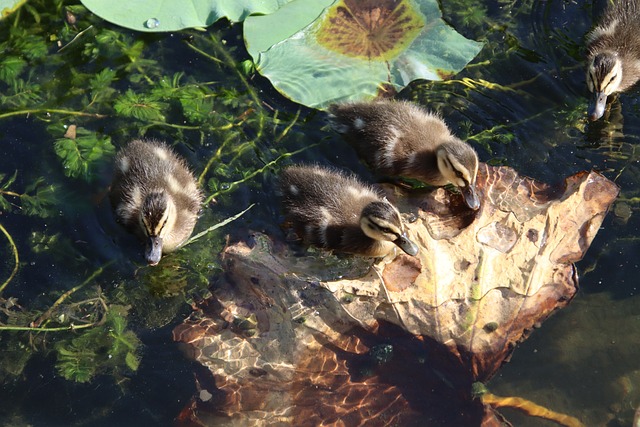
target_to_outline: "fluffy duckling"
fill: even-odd
[[[401,101],[380,100],[372,102],[359,102],[333,105],[329,107],[331,125],[355,148],[358,154],[375,172],[392,176],[402,176],[419,180],[431,185],[441,186],[451,183],[460,189],[468,206],[473,209],[478,209],[480,205],[475,186],[478,167],[478,156],[471,146],[452,135],[444,121],[437,116],[412,103]]]
[[[150,265],[157,265],[163,253],[171,252],[181,246],[191,234],[195,225],[202,201],[202,194],[198,188],[195,178],[188,168],[186,162],[175,154],[173,150],[163,143],[156,141],[134,140],[118,152],[115,161],[115,175],[111,185],[110,198],[117,221],[136,234],[146,242],[145,258]]]
[[[408,254],[414,256],[418,253],[418,247],[408,238],[398,211],[395,207],[373,188],[362,183],[354,176],[319,166],[290,166],[283,171],[281,177],[281,188],[283,195],[283,203],[286,217],[306,243],[326,249],[374,257],[383,257],[395,251],[396,245]]]
[[[626,91],[640,79],[640,0],[619,0],[607,2],[608,6],[599,24],[586,35],[587,51],[587,70],[586,77],[588,89],[593,94],[588,111],[589,119],[593,121],[599,119],[604,113],[607,97],[613,93]]]

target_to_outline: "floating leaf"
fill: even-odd
[[[166,0],[161,2],[120,2],[116,8],[111,0],[82,0],[83,4],[93,13],[110,22],[133,30],[149,32],[160,32],[175,31],[187,28],[207,27],[221,18],[226,18],[233,22],[243,21],[249,14],[270,14],[291,0],[223,0],[201,1]]]
[[[0,0],[0,20],[5,18],[14,12],[24,4],[25,4],[27,0]]]
[[[406,1],[397,2],[391,0],[379,1],[363,0],[359,2],[352,0],[344,0],[329,10],[321,22],[317,37],[317,41],[324,47],[347,56],[360,58],[368,60],[391,60],[410,45],[413,40],[417,37],[424,26],[423,17],[416,11],[411,3]]]
[[[371,0],[295,0],[270,15],[248,17],[244,25],[245,42],[259,72],[268,78],[281,93],[295,101],[311,107],[322,108],[333,102],[374,98],[389,84],[397,91],[415,79],[441,80],[457,73],[479,52],[483,44],[466,39],[443,22],[436,0],[375,1]]]

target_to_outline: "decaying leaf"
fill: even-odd
[[[214,297],[204,302],[197,313],[174,331],[175,339],[186,343],[192,356],[211,374],[199,377],[199,386],[218,398],[201,403],[196,397],[183,416],[201,421],[214,412],[231,415],[228,425],[268,424],[293,422],[297,425],[329,425],[340,422],[350,425],[404,425],[432,419],[434,425],[508,425],[500,416],[471,397],[471,383],[490,379],[511,354],[515,346],[556,309],[565,306],[575,295],[579,281],[573,264],[585,254],[619,188],[598,173],[581,173],[567,178],[564,188],[556,188],[522,177],[510,168],[482,166],[477,180],[482,206],[477,213],[467,210],[461,197],[441,189],[398,197],[399,210],[416,214],[418,219],[407,227],[421,250],[417,258],[400,255],[392,263],[376,262],[365,276],[322,281],[309,273],[315,260],[296,256],[283,245],[257,233],[250,241],[229,246],[222,255],[228,279],[214,289]],[[239,327],[251,318],[251,334]]]

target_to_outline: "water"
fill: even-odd
[[[137,334],[138,372],[128,370],[123,354],[109,360],[110,341],[99,341],[95,362],[100,368],[90,382],[80,384],[63,378],[57,364],[55,345],[71,348],[82,331],[35,333],[0,331],[2,395],[0,417],[6,425],[169,425],[195,392],[191,364],[170,340],[170,330],[191,312],[189,302],[205,297],[221,273],[217,255],[229,233],[231,240],[253,229],[281,237],[279,207],[272,193],[279,166],[292,161],[314,161],[349,168],[367,178],[371,175],[339,138],[325,131],[322,115],[282,99],[260,76],[241,77],[234,65],[247,57],[239,40],[240,26],[215,25],[205,34],[195,31],[172,34],[140,35],[112,27],[78,8],[71,8],[78,20],[72,25],[63,23],[63,3],[34,2],[31,8],[0,23],[1,40],[31,40],[27,49],[16,43],[4,47],[4,58],[21,57],[29,64],[15,71],[25,87],[2,83],[2,93],[12,95],[0,103],[0,174],[18,174],[9,191],[33,195],[55,186],[55,201],[29,216],[23,199],[7,195],[11,208],[1,210],[0,223],[14,239],[20,259],[19,272],[2,293],[2,298],[16,298],[23,311],[5,305],[0,315],[2,323],[34,321],[63,294],[99,271],[98,275],[66,301],[79,304],[65,314],[98,321],[104,312],[89,300],[102,298],[128,321],[126,329]],[[416,82],[399,97],[413,99],[440,111],[458,136],[471,139],[483,161],[509,165],[526,175],[553,184],[584,168],[600,170],[621,187],[619,217],[609,214],[585,259],[578,264],[582,289],[571,304],[549,320],[516,350],[511,360],[488,385],[494,394],[520,396],[584,420],[586,425],[630,426],[635,408],[640,405],[638,277],[638,157],[635,149],[640,131],[639,97],[636,91],[618,97],[608,121],[588,123],[581,48],[583,34],[590,29],[592,10],[602,7],[589,2],[551,1],[497,2],[470,10],[466,0],[442,1],[446,19],[466,36],[487,43],[472,65],[449,82]],[[257,203],[241,218],[151,270],[144,268],[139,243],[114,224],[105,196],[110,177],[111,154],[99,157],[86,176],[70,177],[53,145],[71,123],[110,140],[115,148],[140,135],[178,142],[176,146],[202,178],[205,192],[217,200],[205,207],[197,232]],[[129,89],[147,95],[155,88],[155,97],[137,101],[149,108],[136,119],[117,110],[115,100]],[[11,247],[1,235],[0,282],[10,275],[14,265]],[[541,426],[545,422],[504,411],[515,426]],[[45,107],[87,114],[106,114],[108,118],[44,112]],[[106,70],[114,73],[102,87],[93,77]],[[29,85],[39,85],[42,99],[29,99]],[[319,143],[289,159],[278,156]],[[28,109],[39,110],[6,117],[1,114]],[[45,178],[37,188],[27,189],[41,177]],[[72,42],[74,36],[91,25],[95,25]],[[179,86],[181,98],[171,98]],[[203,99],[202,106],[193,105],[194,99]],[[277,160],[275,168],[261,168]]]

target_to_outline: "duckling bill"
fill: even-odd
[[[377,173],[392,176],[402,176],[419,180],[431,185],[440,186],[451,184],[459,188],[467,205],[474,210],[479,209],[480,203],[476,190],[476,180],[478,168],[478,156],[471,146],[452,135],[444,121],[437,116],[412,103],[401,101],[379,100],[372,102],[358,102],[333,105],[329,107],[329,118],[333,127],[349,144],[353,146],[360,157]]]
[[[118,152],[115,161],[115,171],[110,193],[110,199],[117,221],[141,238],[146,243],[145,258],[150,265],[157,265],[164,253],[169,253],[180,247],[190,236],[196,223],[202,200],[202,194],[198,188],[197,183],[186,162],[164,143],[150,140],[134,140]]]
[[[394,252],[396,247],[413,256],[418,254],[418,247],[408,237],[398,211],[395,207],[372,187],[365,185],[352,175],[319,166],[292,166],[285,169],[281,175],[282,202],[287,220],[306,243],[326,249],[374,257],[382,257]]]
[[[608,97],[616,92],[623,92],[635,85],[640,78],[640,0],[618,0],[608,1],[608,5],[598,25],[586,35],[587,51],[587,67],[586,78],[588,89],[593,94],[589,104],[588,113],[589,120],[595,121],[602,117],[604,113]]]

